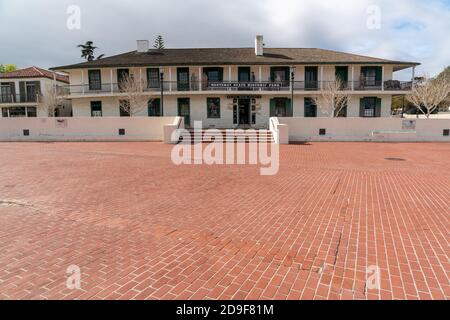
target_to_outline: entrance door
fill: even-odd
[[[250,125],[250,99],[240,99],[239,102],[238,112],[239,114],[239,125]]]
[[[178,91],[189,91],[189,68],[177,68],[177,85]]]
[[[190,128],[190,99],[188,98],[179,98],[178,101],[178,116],[183,117],[184,117],[185,125],[186,128]]]

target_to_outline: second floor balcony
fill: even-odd
[[[142,91],[150,93],[159,93],[162,89],[165,93],[190,92],[231,92],[235,91],[268,92],[268,93],[282,91],[289,92],[293,90],[295,92],[305,92],[326,90],[327,87],[334,82],[330,81],[260,81],[249,82],[229,81],[213,81],[209,82],[201,81],[163,81],[161,87],[161,82],[146,84],[142,83]],[[365,81],[342,82],[341,90],[353,92],[366,91],[408,91],[412,90],[413,82],[392,80],[382,82],[373,80],[363,80]],[[116,94],[120,95],[123,91],[118,83],[96,83],[98,84],[70,85],[59,89],[60,95],[105,95]]]
[[[16,104],[23,103],[40,103],[42,100],[42,96],[39,94],[17,94],[5,93],[1,93],[0,96],[0,103],[5,104],[13,104],[18,103]]]

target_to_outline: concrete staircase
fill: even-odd
[[[231,130],[228,134],[226,129],[219,129],[221,134],[223,143],[275,143],[274,138],[271,131],[267,130]],[[197,136],[194,135],[194,130],[189,130],[189,135],[185,134],[180,136],[179,142],[188,141],[194,144],[201,143],[211,143],[215,139],[216,135],[207,130],[201,130],[201,136],[197,131]]]

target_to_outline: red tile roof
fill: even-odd
[[[56,75],[56,80],[62,82],[69,83],[69,77],[65,75],[47,70],[37,67],[33,66],[28,68],[17,70],[12,72],[4,73],[0,73],[0,79],[4,79],[27,78],[43,78],[54,79],[54,75]]]

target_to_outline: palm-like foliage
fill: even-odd
[[[93,45],[93,41],[88,41],[84,44],[81,44],[76,47],[81,48],[81,57],[87,60],[88,61],[93,61],[95,58],[94,53],[97,48],[98,50],[98,47],[96,47]],[[97,56],[97,60],[98,60],[104,57],[104,54]]]

